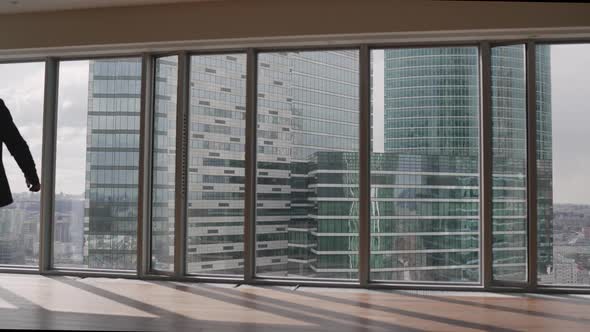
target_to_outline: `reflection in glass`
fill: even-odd
[[[38,266],[39,244],[40,193],[31,193],[26,186],[24,175],[6,148],[2,154],[6,173],[12,193],[14,203],[0,209],[0,265],[17,265]],[[14,122],[29,146],[35,162],[39,176],[41,176],[42,131],[44,80],[44,63],[17,63],[13,64],[0,64],[0,96],[10,111]]]
[[[174,271],[175,192],[176,138],[177,90],[178,62],[178,56],[171,56],[156,59],[155,87],[153,143],[152,198],[152,242],[152,269],[162,271]]]
[[[256,229],[256,270],[259,275],[266,276],[357,279],[358,261],[358,146],[359,114],[359,55],[357,51],[315,51],[306,52],[264,53],[258,56],[257,208]]]
[[[54,265],[58,267],[128,270],[136,270],[137,214],[141,73],[141,59],[136,58],[84,61],[69,61],[60,63],[59,78],[57,145],[57,157],[54,223]]]
[[[387,281],[450,282],[478,282],[480,277],[479,160],[479,61],[477,47],[451,47],[445,48],[395,49],[373,50],[371,54],[372,73],[371,222],[370,226],[371,238],[371,279]]]

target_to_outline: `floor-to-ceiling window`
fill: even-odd
[[[244,203],[245,181],[245,130],[246,108],[246,54],[220,54],[218,55],[196,55],[190,57],[188,147],[188,166],[186,248],[186,270],[188,274],[229,275],[243,275],[244,263]]]
[[[358,220],[359,198],[358,176],[359,122],[359,52],[355,50],[315,51],[264,53],[258,54],[257,112],[256,269],[258,275],[268,277],[357,279],[358,269]]]
[[[590,202],[586,202],[585,159],[584,147],[587,76],[588,44],[530,44],[486,44],[479,46],[369,47],[369,58],[361,49],[287,50],[172,55],[153,54],[153,65],[142,66],[142,57],[58,61],[57,128],[43,112],[44,106],[45,69],[50,62],[0,64],[0,94],[31,149],[40,173],[43,133],[56,133],[56,150],[44,149],[48,161],[55,155],[55,188],[48,189],[54,204],[50,219],[52,268],[134,271],[138,268],[137,253],[149,253],[147,272],[184,272],[187,276],[241,278],[247,270],[259,278],[356,282],[360,272],[369,271],[369,283],[435,283],[479,285],[488,281],[480,272],[491,272],[493,285],[534,285],[533,276],[542,287],[590,286]],[[15,203],[0,210],[0,267],[38,266],[45,248],[40,230],[40,194],[28,193],[22,173],[5,148],[3,156]],[[149,207],[149,246],[138,248],[138,206]],[[150,166],[151,186],[140,196],[140,168]],[[245,206],[250,165],[256,189],[253,206]],[[367,267],[359,264],[366,252],[359,237],[366,236],[369,255]],[[245,128],[248,112],[256,112],[255,128]],[[360,134],[369,129],[371,146],[362,147]],[[360,88],[367,88],[370,104],[362,105]],[[247,132],[257,132],[252,147],[246,145]],[[152,148],[140,159],[140,141]],[[256,151],[252,165],[247,164],[246,151]],[[360,215],[362,202],[368,202],[369,216]],[[147,137],[140,137],[141,125],[153,124],[146,132]],[[483,187],[491,202],[481,207]],[[370,68],[368,85],[362,74],[364,65]],[[250,234],[254,252],[244,252]],[[142,69],[154,69],[142,83]],[[151,205],[137,201],[142,196],[151,198]],[[152,107],[142,99],[142,95],[152,96]],[[527,89],[536,85],[535,101]],[[361,184],[371,189],[361,198]],[[492,230],[487,243],[481,231]],[[370,160],[359,159],[369,148]],[[361,235],[362,227],[366,221],[369,232]],[[152,113],[142,114],[143,106]]]
[[[370,279],[380,281],[477,283],[480,279],[479,155],[479,60],[477,47],[375,49],[371,53],[371,164]]]
[[[39,245],[40,194],[29,192],[23,172],[11,155],[12,151],[5,146],[0,146],[2,159],[14,202],[10,205],[0,209],[0,265],[38,266]],[[0,64],[0,97],[10,111],[13,121],[26,141],[33,156],[36,166],[38,175],[41,176],[41,161],[43,122],[43,102],[45,65],[42,61],[33,63],[20,63]]]
[[[491,51],[492,153],[492,242],[493,278],[500,281],[527,282],[527,172],[527,121],[526,66],[526,52],[524,44],[492,47]]]
[[[169,56],[155,59],[155,71],[153,123],[153,149],[151,222],[151,263],[154,270],[170,272],[174,270],[175,210],[176,199],[175,195],[176,183],[176,141],[178,56]]]
[[[53,261],[57,268],[82,268],[108,270],[136,270],[139,149],[141,75],[141,58],[115,58],[98,60],[64,61],[59,63],[59,81],[55,192],[55,201],[53,221]]]
[[[538,253],[537,264],[538,284],[548,286],[590,286],[590,180],[588,170],[590,166],[590,152],[586,149],[590,136],[587,123],[590,118],[590,105],[587,100],[590,93],[590,44],[558,44],[554,45],[536,45],[536,125],[537,207],[537,231]]]

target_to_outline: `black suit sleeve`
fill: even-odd
[[[27,144],[23,138],[15,125],[8,109],[5,105],[3,100],[0,98],[0,135],[1,141],[3,141],[23,172],[27,181],[33,185],[39,184],[39,179],[37,173],[35,164],[29,148]]]

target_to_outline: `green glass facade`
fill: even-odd
[[[374,65],[373,71],[383,71],[383,152],[376,152],[376,128],[379,124],[373,110],[373,152],[371,160],[371,276],[372,280],[473,282],[479,279],[479,92],[479,61],[477,47],[453,47],[448,48],[394,49],[382,50],[383,64],[382,69]]]
[[[384,153],[373,153],[372,162],[371,278],[377,280],[448,282],[475,282],[479,280],[480,249],[479,186],[479,103],[479,60],[477,47],[452,47],[446,48],[396,49],[383,51],[384,90]],[[526,85],[524,45],[492,48],[493,213],[493,256],[494,278],[501,280],[523,280],[526,276],[527,235],[526,164]],[[549,79],[549,53],[542,53],[537,84],[545,87]],[[550,118],[549,88],[540,98],[541,123]],[[550,202],[539,201],[539,222],[551,233],[550,224],[542,222],[550,208]],[[537,143],[542,151],[550,150],[551,130],[541,133]],[[540,235],[541,253],[550,262],[551,240]],[[539,191],[551,197],[551,184],[547,181],[539,185]],[[389,176],[388,185],[381,185],[381,179]],[[399,194],[393,199],[389,198],[391,192]],[[388,159],[398,162],[382,163]],[[405,229],[404,224],[414,225]]]
[[[527,241],[527,178],[527,132],[526,121],[527,117],[525,49],[524,45],[492,47],[492,129],[493,133],[492,146],[493,150],[492,177],[493,194],[492,198],[493,244],[493,279],[516,281],[526,281]]]

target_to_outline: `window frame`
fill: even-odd
[[[17,273],[23,272],[24,273],[37,273],[40,271],[39,267],[42,261],[42,253],[38,250],[37,258],[40,264],[34,265],[6,264],[0,264],[0,272],[5,271],[13,271]],[[47,83],[46,80],[47,74],[44,72],[47,70],[46,65],[46,60],[41,58],[28,58],[30,59],[18,60],[0,60],[0,65],[41,64],[43,65],[44,75],[43,87],[45,92]],[[41,111],[41,117],[42,131],[41,135],[42,141],[41,153],[45,148],[45,138],[43,134],[46,129],[46,122],[44,118],[45,113],[43,108],[45,104],[45,94],[43,97],[43,105]],[[39,201],[40,213],[38,223],[39,221],[39,248],[43,240],[41,236],[41,227],[43,227],[42,219],[43,203],[42,193],[40,193]],[[41,164],[41,168],[36,164],[40,181],[44,182],[44,175],[43,170],[44,160],[40,156]],[[7,150],[3,155],[10,154]],[[5,147],[0,146],[0,150]],[[4,145],[1,142],[0,145]]]
[[[0,56],[0,63],[45,62],[43,129],[42,178],[40,240],[38,268],[0,267],[0,272],[150,279],[178,281],[226,282],[259,285],[292,285],[358,287],[373,289],[435,289],[538,292],[590,293],[590,286],[537,285],[536,264],[537,247],[536,214],[536,133],[535,46],[547,44],[590,44],[590,31],[554,29],[540,33],[531,38],[529,31],[512,31],[501,33],[474,33],[421,34],[350,36],[328,36],[313,38],[281,38],[239,41],[237,48],[235,41],[219,42],[171,43],[157,45],[132,45],[58,49],[44,49],[26,52],[7,52]],[[392,283],[372,282],[369,278],[369,207],[370,79],[370,53],[372,49],[394,48],[441,47],[447,46],[477,46],[479,51],[480,75],[480,249],[480,283],[475,285],[447,283]],[[354,282],[316,279],[295,279],[263,278],[255,276],[256,143],[257,55],[261,52],[275,52],[313,50],[359,50],[360,123],[359,132],[360,173],[359,250],[359,280]],[[57,119],[57,100],[59,80],[59,65],[60,61],[109,59],[136,57],[142,58],[140,147],[137,258],[138,266],[135,272],[106,270],[54,269],[52,263],[53,230],[52,230],[55,178]],[[246,181],[244,221],[244,277],[186,275],[184,265],[184,236],[187,215],[179,210],[186,208],[186,176],[188,134],[185,127],[188,110],[188,79],[191,55],[222,54],[227,53],[247,53],[246,88]],[[491,277],[491,199],[491,195],[491,120],[491,90],[491,47],[519,43],[526,44],[527,114],[527,133],[528,267],[526,283],[494,282]],[[154,58],[167,55],[179,55],[177,139],[177,184],[176,225],[175,232],[175,272],[170,274],[159,273],[151,268],[151,216],[151,176],[153,136],[153,120]]]

